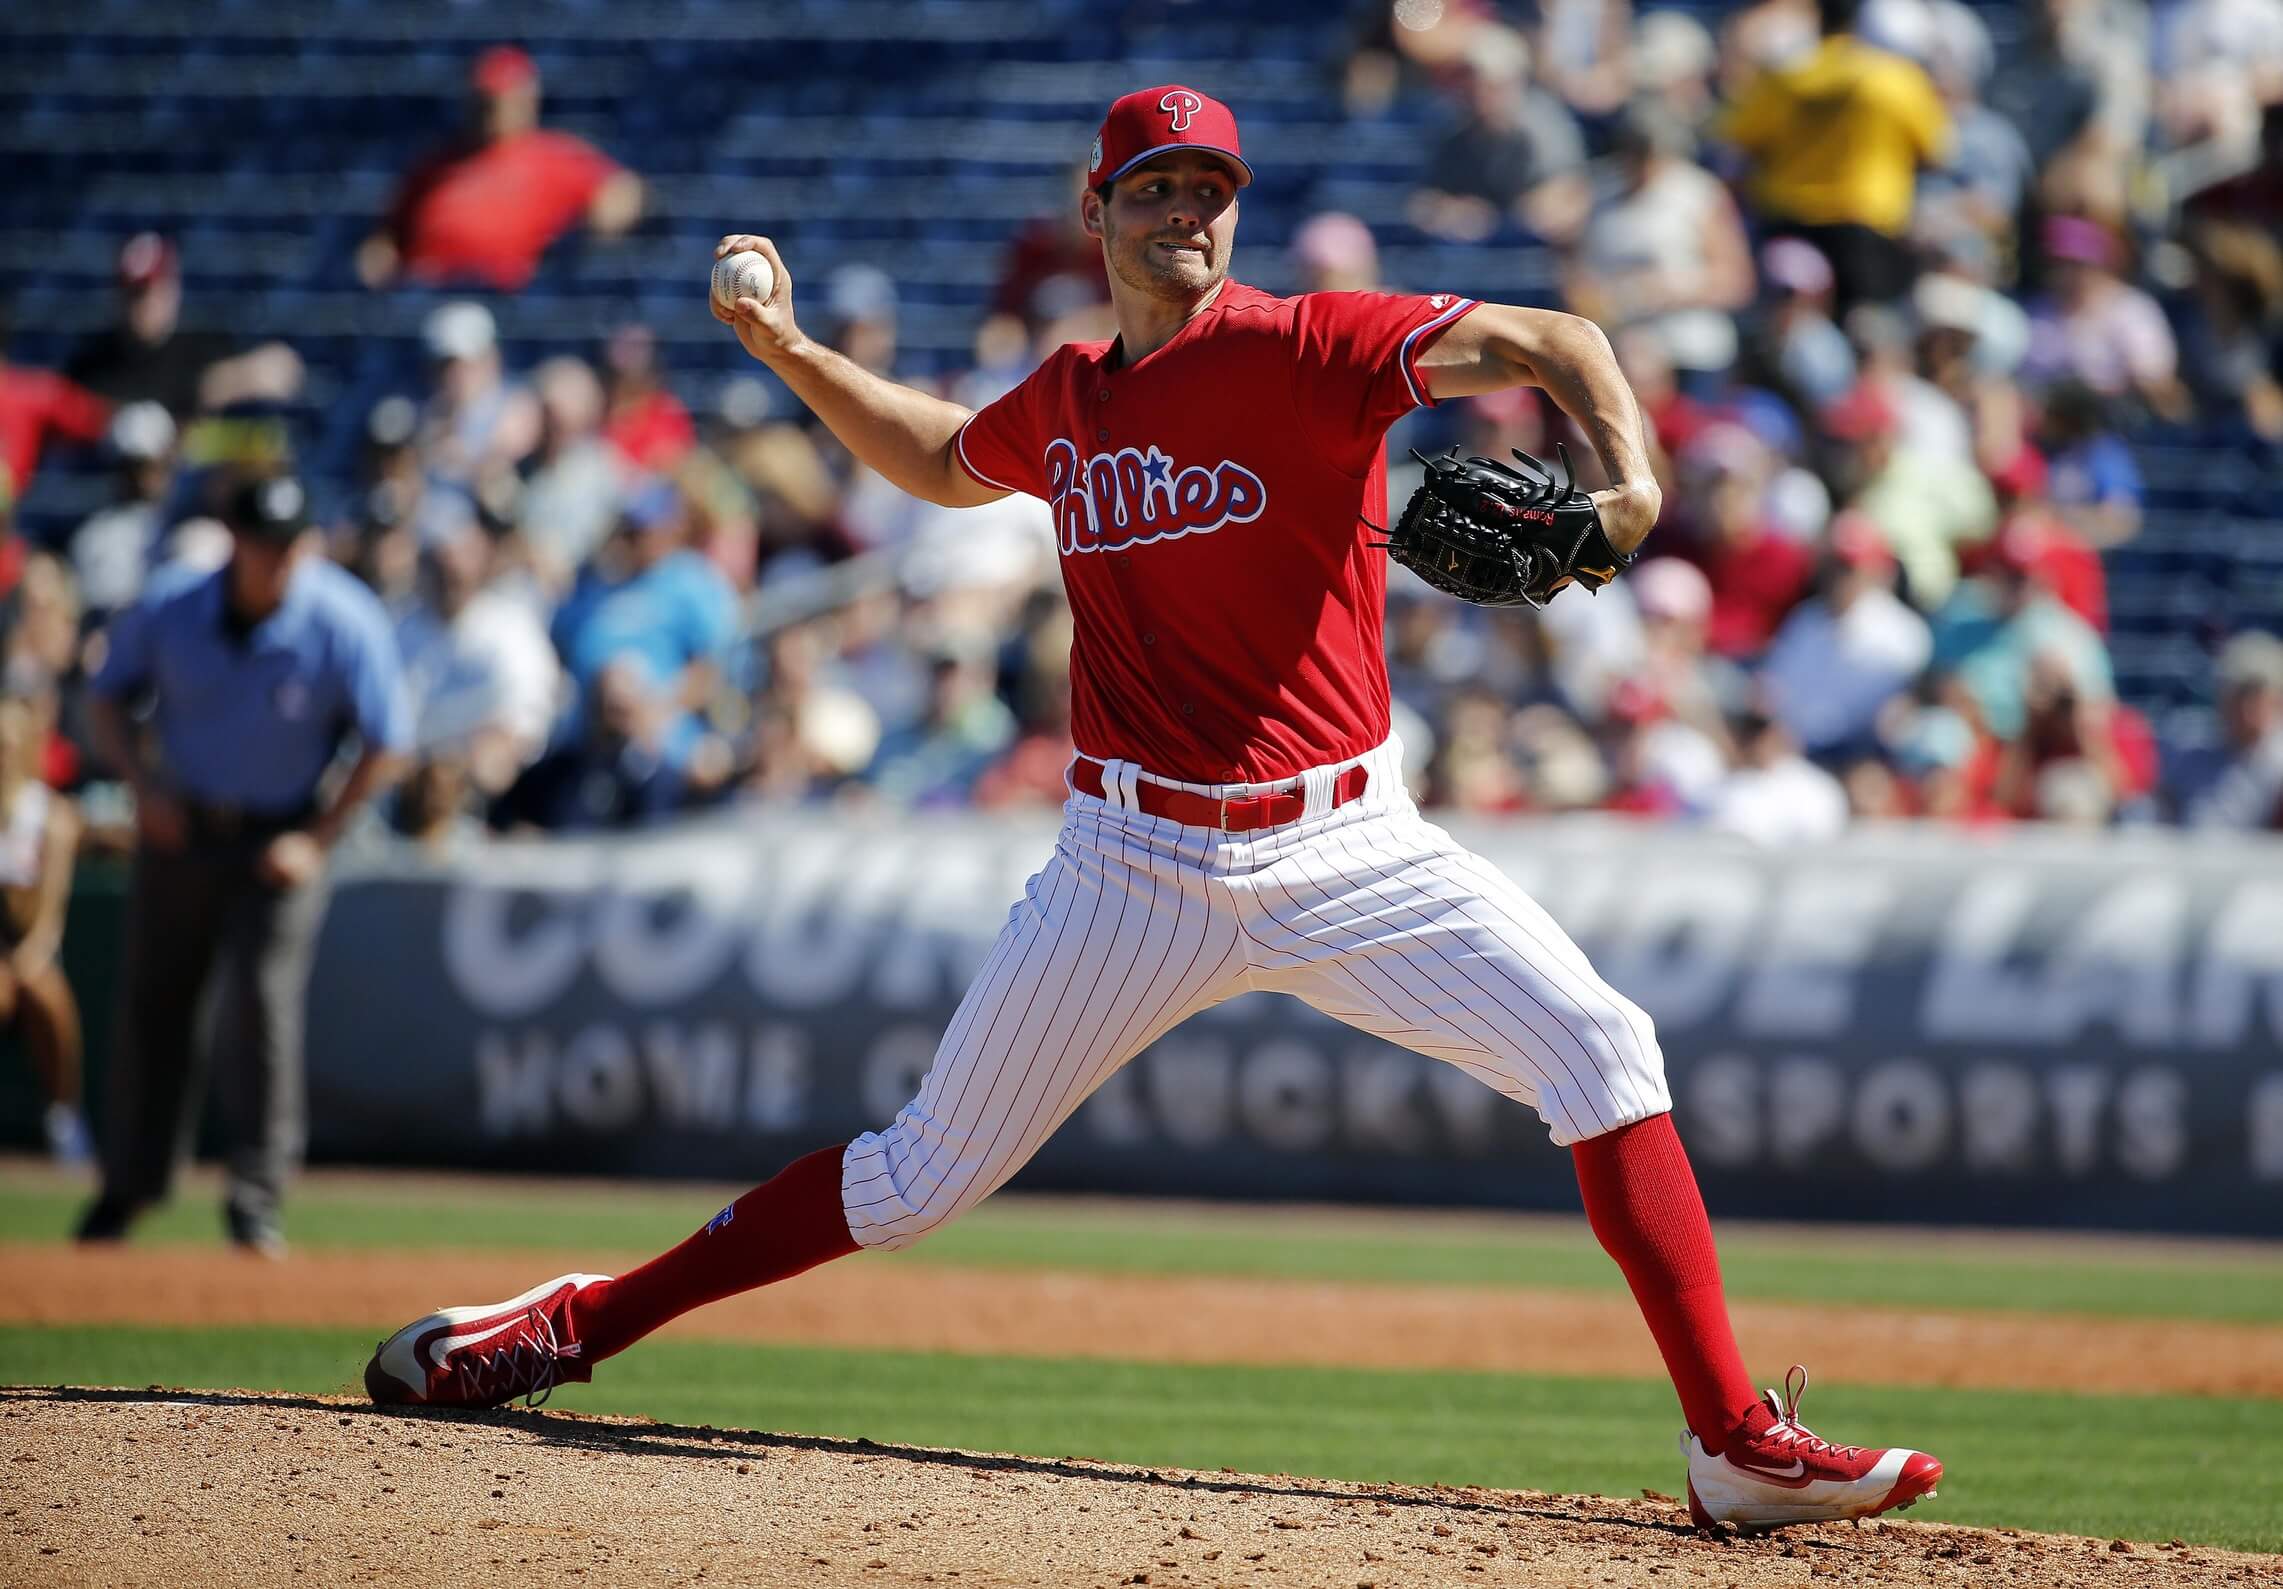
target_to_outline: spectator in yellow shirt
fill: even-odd
[[[1718,134],[1747,157],[1752,204],[1771,225],[1803,236],[1832,260],[1842,308],[1862,301],[1891,302],[1907,291],[1916,272],[1906,241],[1917,169],[1946,158],[1950,123],[1935,86],[1919,65],[1861,42],[1852,33],[1858,0],[1818,0],[1823,37],[1812,55],[1757,77],[1721,119]]]

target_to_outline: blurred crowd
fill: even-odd
[[[2136,535],[2144,492],[2129,437],[2150,423],[2219,418],[2283,443],[2275,358],[2283,295],[2283,0],[2031,0],[2025,37],[2001,54],[1977,12],[1955,0],[1761,0],[1704,23],[1616,0],[1401,0],[1372,5],[1329,93],[1356,119],[1431,94],[1444,131],[1423,143],[1409,227],[1442,241],[1558,250],[1563,304],[1606,328],[1653,428],[1666,517],[1628,580],[1527,613],[1464,608],[1393,575],[1387,635],[1398,722],[1426,803],[1479,814],[1593,809],[1706,823],[1772,845],[1820,838],[1862,819],[2283,826],[2283,639],[2245,631],[2217,651],[2218,741],[2166,748],[2113,687],[2103,555]],[[623,232],[646,204],[641,179],[581,140],[546,129],[531,60],[504,48],[476,62],[467,131],[415,164],[357,260],[372,291],[445,289],[424,323],[428,380],[371,408],[355,487],[318,515],[322,554],[356,574],[387,610],[413,711],[411,774],[374,808],[372,825],[447,852],[497,832],[615,828],[742,802],[1052,807],[1065,795],[1069,630],[1045,508],[1025,497],[954,514],[903,497],[762,379],[687,390],[641,324],[524,368],[505,355],[491,309],[566,231]],[[128,831],[79,699],[113,621],[169,566],[212,567],[233,555],[228,493],[244,472],[291,468],[292,440],[274,407],[301,379],[294,351],[183,331],[175,245],[146,233],[118,253],[118,323],[53,373],[0,366],[0,464],[19,493],[49,446],[101,446],[117,464],[114,500],[51,546],[0,535],[7,693],[37,705],[44,781],[83,792],[91,836]],[[796,282],[803,325],[860,363],[980,406],[1065,339],[1110,335],[1099,255],[1069,207],[1017,234],[963,374],[922,380],[899,359],[897,283],[862,264]],[[1389,448],[1590,452],[1537,392],[1521,390],[1416,413]],[[1384,281],[1372,228],[1325,212],[1292,232],[1289,271],[1303,288],[1444,290],[1440,281]]]

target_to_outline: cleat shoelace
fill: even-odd
[[[563,1378],[562,1359],[579,1357],[580,1343],[559,1344],[550,1319],[536,1305],[529,1310],[526,1328],[512,1344],[487,1353],[464,1353],[454,1365],[453,1374],[462,1381],[467,1398],[498,1404],[521,1394],[527,1408],[543,1404]]]
[[[1799,1421],[1798,1409],[1807,1385],[1808,1377],[1804,1365],[1794,1364],[1787,1374],[1783,1394],[1771,1388],[1764,1392],[1764,1398],[1778,1420],[1762,1438],[1780,1449],[1797,1454],[1823,1456],[1842,1461],[1863,1454],[1865,1448],[1834,1443],[1814,1434]]]

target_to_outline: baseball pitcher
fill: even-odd
[[[1241,192],[1252,179],[1229,108],[1194,89],[1167,84],[1116,100],[1095,139],[1081,216],[1108,264],[1117,337],[1055,349],[1021,386],[978,412],[878,377],[805,337],[795,317],[793,277],[766,236],[726,236],[716,255],[763,255],[767,296],[714,302],[714,313],[868,465],[912,495],[958,507],[1026,491],[1050,505],[1074,621],[1071,790],[1055,848],[1013,909],[914,1097],[885,1128],[799,1159],[663,1256],[618,1278],[568,1274],[499,1305],[444,1309],[381,1345],[365,1374],[375,1401],[477,1407],[546,1394],[688,1310],[852,1253],[912,1244],[989,1196],[1116,1069],[1189,1016],[1250,989],[1284,991],[1355,1027],[1455,1065],[1535,1111],[1574,1159],[1591,1228],[1626,1276],[1679,1394],[1689,1497],[1696,1520],[1756,1527],[1880,1514],[1933,1493],[1942,1466],[1926,1453],[1832,1444],[1799,1423],[1803,1373],[1757,1397],[1733,1338],[1709,1221],[1678,1135],[1653,1027],[1523,891],[1422,818],[1402,783],[1381,637],[1387,557],[1470,601],[1526,604],[1621,577],[1660,511],[1637,408],[1601,332],[1579,317],[1443,294],[1321,293],[1278,299],[1229,276]],[[1537,460],[1437,459],[1402,515],[1387,516],[1383,434],[1412,407],[1524,384],[1542,386],[1596,451],[1610,486],[1588,494]]]

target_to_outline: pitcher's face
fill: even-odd
[[[1091,192],[1081,198],[1086,231],[1103,239],[1107,264],[1114,278],[1125,287],[1154,298],[1194,302],[1227,276],[1237,214],[1235,181],[1224,163],[1211,155],[1176,150],[1153,159],[1120,179],[1105,199]]]

